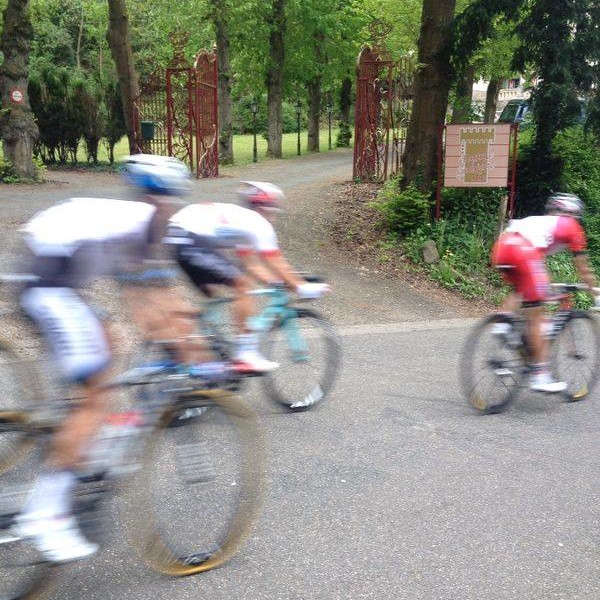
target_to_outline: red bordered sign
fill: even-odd
[[[16,88],[10,91],[10,101],[14,104],[21,104],[24,99],[24,95],[23,93],[20,89]]]

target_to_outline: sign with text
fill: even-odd
[[[446,126],[444,187],[507,187],[508,183],[510,144],[511,140],[511,124],[457,124]]]

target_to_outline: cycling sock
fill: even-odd
[[[68,470],[59,470],[57,471],[46,471],[37,477],[31,490],[22,512],[25,517],[38,518],[54,518],[71,513],[71,492],[75,484],[76,480],[74,473]]]

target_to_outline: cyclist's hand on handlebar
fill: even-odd
[[[299,298],[310,299],[315,299],[319,298],[330,291],[329,285],[324,283],[310,283],[306,282],[298,285],[296,289],[296,292]]]

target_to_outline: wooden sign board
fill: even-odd
[[[511,124],[457,124],[446,126],[444,187],[507,187],[508,183]]]

